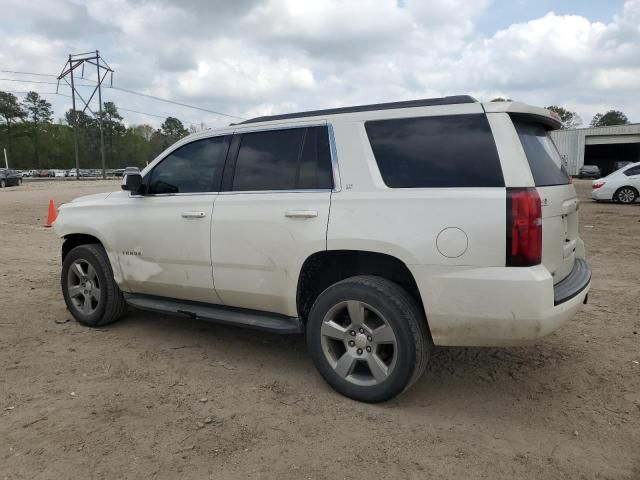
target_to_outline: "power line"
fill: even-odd
[[[51,74],[40,73],[32,72],[15,71],[11,70],[0,70],[0,73],[7,73],[20,74],[38,76],[56,77],[55,75]]]
[[[184,107],[194,109],[227,117],[237,119],[244,120],[244,118],[228,114],[191,105],[167,99],[131,90],[119,87],[111,86],[113,87],[106,87],[112,89],[121,91],[127,93],[144,97]]]
[[[160,115],[131,109],[118,106],[117,109],[120,111],[124,111],[143,115],[164,119],[172,115]],[[53,95],[71,98],[71,96],[65,94],[53,92],[35,92],[41,95]],[[202,121],[194,121],[182,118],[176,117],[180,120],[185,124],[194,125],[200,124]],[[31,93],[28,91],[2,90],[8,93],[19,94],[26,94]]]
[[[55,85],[59,84],[56,82],[51,82],[36,80],[17,79],[5,78],[0,78],[0,81],[18,82],[21,83],[44,84]],[[75,86],[90,87],[94,88],[94,85],[84,84],[80,84]]]
[[[202,111],[239,120],[244,120],[244,118],[233,115],[180,102],[148,94],[143,93],[120,87],[112,86],[106,86],[104,87],[130,94],[140,96],[154,100]],[[0,78],[0,81],[9,81],[27,83],[48,84],[57,85],[57,82],[52,82],[18,79]],[[55,75],[41,73],[4,70],[0,70],[0,72],[30,75],[47,76],[55,77]],[[90,87],[94,87],[94,85],[80,84],[75,86]],[[84,80],[92,81],[89,78]]]

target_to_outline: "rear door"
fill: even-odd
[[[326,235],[332,186],[332,172],[327,125],[294,128],[256,131],[236,134],[231,147],[232,164],[225,171],[222,191],[217,199],[214,214],[212,241],[213,273],[217,292],[226,305],[296,316],[296,291],[299,271],[306,258],[312,254],[326,249]]]
[[[624,171],[624,175],[628,177],[629,182],[640,192],[640,165],[636,165]]]
[[[570,273],[573,267],[578,240],[578,200],[577,195],[555,146],[542,124],[521,119],[514,118],[514,125],[523,148],[536,186],[541,200],[543,229],[542,250],[542,262],[554,277],[554,283],[561,281]]]

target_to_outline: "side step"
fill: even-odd
[[[189,317],[193,319],[199,319],[223,324],[250,328],[282,334],[298,334],[304,331],[303,323],[299,318],[252,310],[235,308],[161,297],[137,294],[124,293],[125,301],[133,307],[143,310]]]

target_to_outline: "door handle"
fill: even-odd
[[[181,212],[181,217],[184,218],[202,218],[206,217],[206,213],[202,211],[184,211],[186,212]]]
[[[289,218],[313,218],[318,216],[318,212],[314,210],[288,210],[285,212],[285,216]]]

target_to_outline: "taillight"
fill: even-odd
[[[596,182],[592,184],[592,189],[596,189],[600,188],[605,185],[605,182]]]
[[[507,226],[506,237],[507,243],[506,266],[531,266],[540,264],[542,251],[542,217],[540,196],[535,188],[507,188]]]

